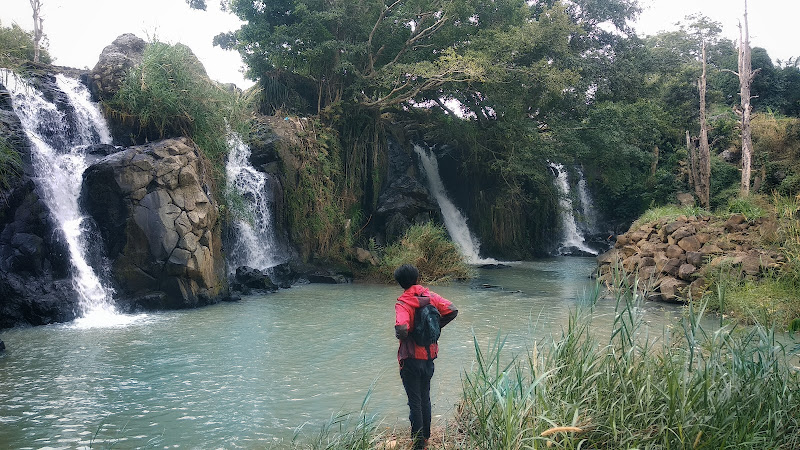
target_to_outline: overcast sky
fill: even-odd
[[[146,40],[153,38],[170,43],[180,42],[189,46],[204,64],[211,78],[223,82],[233,82],[244,88],[253,84],[242,76],[242,65],[237,53],[213,47],[211,43],[214,36],[220,32],[237,30],[241,23],[234,15],[219,11],[219,0],[208,0],[208,12],[191,10],[183,0],[43,0],[44,31],[49,39],[49,50],[56,64],[80,68],[93,68],[103,48],[122,33],[133,33]],[[748,6],[748,20],[752,45],[766,48],[772,59],[800,58],[800,0],[750,0]],[[735,41],[738,37],[738,25],[744,9],[744,0],[639,0],[645,9],[635,27],[642,36],[676,29],[675,23],[682,20],[687,15],[699,12],[722,24],[724,35]],[[5,26],[15,23],[27,30],[33,30],[29,0],[0,0],[0,23]]]

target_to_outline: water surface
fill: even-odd
[[[336,413],[358,411],[371,389],[367,410],[389,427],[407,427],[407,407],[396,360],[397,342],[393,333],[393,304],[401,290],[394,285],[302,285],[272,294],[248,296],[237,303],[220,304],[200,309],[147,314],[124,326],[85,328],[70,324],[3,331],[1,335],[9,350],[0,357],[0,443],[9,448],[141,447],[224,448],[253,448],[288,441],[301,424],[305,435],[312,435]],[[506,351],[524,353],[534,339],[541,339],[566,326],[569,312],[577,307],[582,292],[594,283],[589,277],[596,264],[594,258],[558,258],[520,263],[504,269],[482,269],[474,282],[432,287],[437,292],[454,302],[460,311],[458,318],[443,330],[432,388],[435,422],[451,420],[460,390],[462,373],[474,363],[473,335],[484,348],[500,335],[507,340]],[[642,308],[646,320],[659,327],[673,321],[678,309],[650,302]],[[611,327],[613,306],[609,300],[599,306],[593,328],[601,332]]]

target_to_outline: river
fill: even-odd
[[[0,442],[5,448],[148,447],[217,448],[253,448],[288,442],[300,425],[302,436],[312,436],[335,414],[358,411],[370,391],[366,409],[388,427],[408,427],[407,406],[396,363],[397,342],[393,333],[393,303],[402,290],[395,285],[354,284],[344,285],[303,285],[266,295],[247,296],[237,303],[226,303],[198,309],[145,314],[119,326],[85,328],[76,323],[6,330],[0,334],[8,349],[0,358]],[[566,326],[569,313],[581,303],[582,292],[592,287],[591,273],[596,264],[594,258],[559,258],[517,263],[504,269],[481,269],[473,282],[432,287],[435,291],[454,302],[460,311],[458,318],[443,330],[432,388],[435,425],[451,419],[460,391],[462,374],[474,363],[473,335],[484,349],[500,335],[507,340],[505,354],[524,353],[533,340],[542,339]],[[658,328],[674,322],[680,308],[648,302],[641,309],[647,322]],[[593,329],[606,332],[613,317],[613,300],[599,302]]]

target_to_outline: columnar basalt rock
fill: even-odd
[[[221,229],[216,203],[210,193],[210,180],[197,147],[187,138],[177,138],[129,148],[107,157],[88,168],[85,174],[81,201],[100,229],[112,266],[112,274],[120,289],[122,300],[127,299],[133,307],[152,308],[177,308],[198,306],[219,301],[225,296],[225,271],[221,242]]]
[[[598,256],[598,277],[608,283],[612,282],[615,270],[622,269],[628,276],[637,275],[640,281],[639,286],[646,291],[649,299],[678,302],[683,302],[690,298],[699,298],[707,289],[706,275],[711,271],[727,268],[740,272],[743,276],[757,278],[784,261],[780,253],[758,246],[764,237],[775,233],[776,225],[773,220],[763,219],[750,222],[743,215],[736,214],[726,219],[707,217],[680,217],[672,219],[664,219],[651,223],[632,226],[628,232],[619,236],[613,249]]]

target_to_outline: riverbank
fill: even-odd
[[[453,420],[439,429],[429,448],[495,449],[550,448],[572,449],[665,448],[760,448],[793,449],[800,445],[800,371],[796,364],[797,346],[791,354],[772,330],[759,326],[743,329],[727,325],[712,328],[702,325],[705,309],[691,308],[677,326],[665,327],[661,333],[649,331],[639,309],[643,300],[625,280],[617,280],[624,290],[617,290],[615,317],[610,338],[599,337],[592,320],[592,306],[571,313],[568,325],[560,336],[533,342],[526,353],[517,355],[509,364],[502,338],[485,347],[475,341],[476,365],[463,376],[462,395]],[[332,447],[314,446],[298,448],[404,448],[394,434],[386,435],[366,421],[357,428],[336,435],[345,438]],[[599,299],[597,290],[591,306],[610,299]]]
[[[713,214],[696,208],[665,207],[652,209],[630,227],[629,231],[618,236],[613,249],[598,257],[598,277],[609,286],[615,271],[623,271],[639,280],[638,288],[648,299],[681,303],[704,301],[712,310],[747,323],[775,324],[779,329],[788,330],[800,317],[800,198],[753,196],[747,199],[737,199]]]

